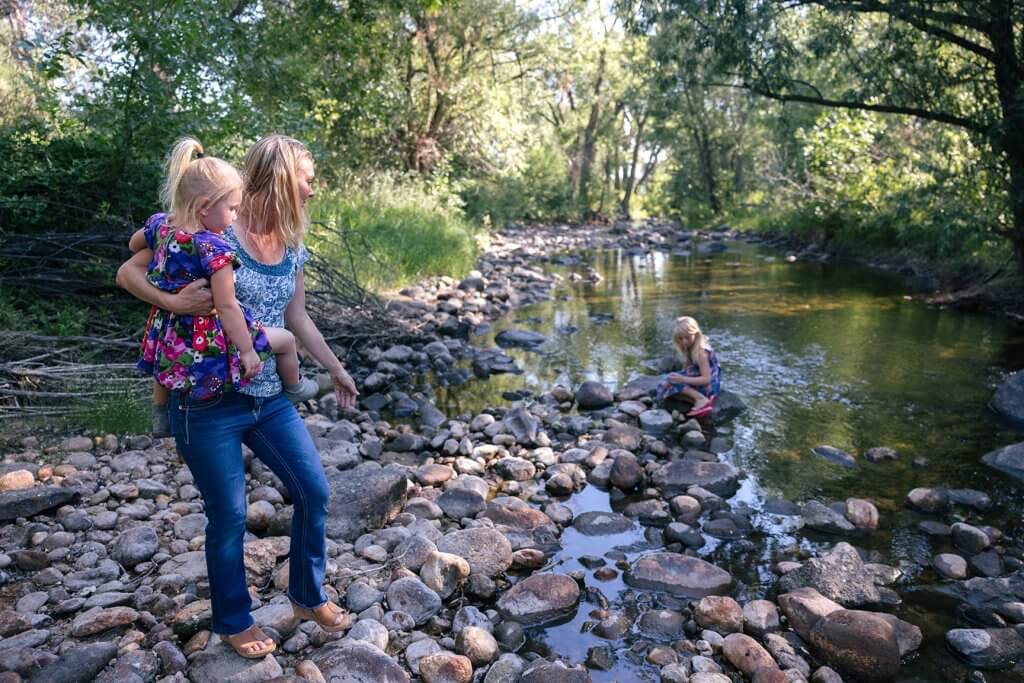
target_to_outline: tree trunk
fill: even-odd
[[[643,129],[646,121],[646,116],[640,114],[636,120],[636,128],[631,158],[628,171],[625,175],[624,190],[624,195],[621,204],[621,210],[623,215],[628,218],[630,214],[629,208],[632,195],[635,189],[636,183],[636,173],[640,148],[642,140]]]
[[[721,213],[721,205],[718,195],[716,175],[714,160],[714,151],[711,144],[710,137],[701,121],[691,127],[691,133],[697,152],[698,160],[707,200],[713,214],[717,215]]]
[[[593,99],[587,124],[583,132],[579,156],[579,175],[574,199],[578,208],[585,214],[589,209],[588,188],[592,164],[595,154],[597,138],[597,130],[601,112],[601,101],[600,97],[603,84],[605,65],[606,65],[605,52],[603,48],[600,53],[596,80],[594,88]]]
[[[1002,125],[999,131],[997,142],[1006,159],[1010,175],[1009,197],[1013,219],[1013,226],[1008,236],[1013,246],[1018,272],[1024,274],[1024,101],[1024,74],[1017,58],[1012,17],[1012,3],[1003,1],[995,3],[999,10],[994,12],[988,33],[995,55],[995,74],[1002,114]]]

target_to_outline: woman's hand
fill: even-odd
[[[199,279],[190,283],[170,299],[174,306],[166,308],[172,312],[181,315],[210,315],[214,313],[213,296],[207,279]]]
[[[355,406],[356,398],[359,394],[353,380],[346,370],[341,368],[330,375],[334,385],[339,407],[344,408],[352,408]]]
[[[668,374],[667,379],[670,383],[677,384],[684,383],[685,376],[681,374],[672,372]]]

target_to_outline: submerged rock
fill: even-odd
[[[634,522],[629,518],[618,513],[610,512],[586,512],[577,516],[573,521],[573,527],[582,534],[590,536],[601,536],[627,532],[635,528]]]
[[[1018,371],[1011,375],[999,386],[994,394],[990,404],[991,408],[998,414],[1019,425],[1024,425],[1024,371]]]
[[[822,458],[848,468],[856,468],[858,464],[854,456],[840,449],[827,445],[820,445],[811,449],[814,454]]]
[[[1016,628],[991,628],[989,629],[954,629],[946,632],[946,642],[954,652],[971,666],[983,669],[1002,669],[1009,668],[1024,659],[1024,638]]]
[[[1024,481],[1024,442],[1006,446],[991,452],[982,457],[983,462],[993,468]],[[1020,372],[1016,374],[1024,379],[1024,372]]]

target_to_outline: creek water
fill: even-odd
[[[729,249],[719,254],[629,253],[613,250],[585,253],[575,265],[551,265],[548,270],[565,275],[588,265],[604,277],[599,283],[565,283],[548,302],[517,310],[474,344],[490,345],[494,333],[506,328],[530,329],[549,338],[537,351],[507,350],[525,371],[520,375],[501,375],[455,388],[435,388],[437,405],[450,416],[508,403],[500,398],[502,392],[525,389],[538,395],[558,383],[571,388],[594,379],[615,390],[646,371],[643,361],[669,355],[672,323],[679,314],[695,316],[712,343],[722,363],[723,386],[742,396],[749,410],[716,430],[733,444],[721,457],[747,473],[731,504],[746,504],[755,510],[752,543],[711,541],[698,554],[733,573],[740,602],[765,596],[774,580],[771,565],[799,548],[803,553],[820,551],[837,540],[796,530],[798,517],[780,517],[763,512],[764,501],[779,498],[798,503],[813,499],[827,503],[853,496],[873,500],[882,518],[877,533],[851,542],[878,553],[882,562],[900,568],[905,575],[895,587],[904,601],[891,611],[923,629],[925,644],[903,667],[900,681],[962,681],[967,671],[944,647],[943,633],[958,624],[955,606],[926,599],[914,588],[937,580],[928,565],[931,555],[949,549],[917,529],[922,516],[904,507],[906,493],[916,487],[970,487],[989,493],[995,506],[983,514],[960,508],[952,518],[999,527],[1008,537],[1004,545],[1023,545],[1024,486],[986,467],[979,459],[986,452],[1024,437],[995,418],[985,407],[997,383],[1007,372],[1024,366],[1024,331],[995,318],[932,307],[920,302],[904,279],[851,263],[786,262],[782,254],[768,248],[728,241]],[[657,680],[657,670],[632,649],[636,635],[609,642],[588,634],[583,626],[595,605],[584,601],[571,621],[534,630],[528,647],[582,663],[590,646],[612,645],[617,661],[610,671],[591,670],[594,681]],[[641,531],[614,537],[588,537],[567,529],[554,571],[580,570],[579,556],[600,555],[617,546],[629,559],[650,550]],[[899,460],[847,469],[812,455],[811,449],[824,443],[857,454],[875,446],[889,446],[899,452]],[[587,569],[587,585],[596,585],[614,606],[635,611],[637,595],[620,581],[598,582]],[[614,508],[607,493],[591,486],[566,501],[575,513]],[[1012,674],[988,674],[988,681],[1020,680]],[[926,467],[912,466],[914,458],[927,458]]]

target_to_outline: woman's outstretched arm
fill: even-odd
[[[146,278],[146,272],[153,253],[148,249],[142,249],[119,267],[116,278],[117,284],[137,298],[167,311],[178,314],[195,315],[211,314],[213,307],[213,300],[208,281],[204,279],[194,281],[176,294],[166,292],[152,285]]]
[[[296,275],[295,292],[284,313],[286,325],[309,352],[329,373],[333,380],[340,407],[354,407],[358,391],[351,377],[325,341],[322,334],[306,311],[303,274],[300,270]]]

